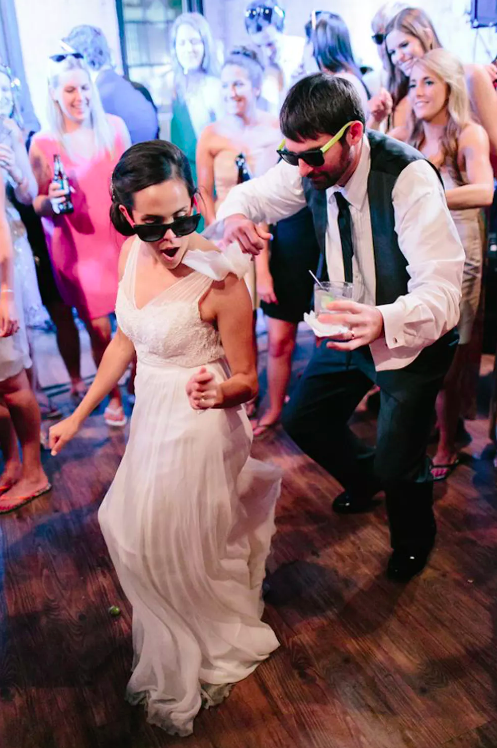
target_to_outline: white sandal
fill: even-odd
[[[104,420],[105,424],[111,427],[124,427],[126,424],[128,419],[124,412],[122,405],[117,408],[113,408],[107,407],[104,412]],[[112,419],[107,416],[115,416],[113,417],[121,416],[120,420]]]

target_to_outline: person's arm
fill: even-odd
[[[0,161],[9,174],[14,184],[14,190],[17,200],[23,204],[30,205],[38,193],[38,189],[36,181],[30,165],[22,133],[20,129],[13,120],[9,119],[5,121],[5,127],[10,131],[10,146],[4,144],[0,145]]]
[[[490,148],[490,152],[493,156],[497,156],[497,92],[493,86],[487,71],[482,65],[471,64],[465,66],[466,80],[472,109],[478,121],[485,130],[489,138]]]
[[[462,185],[446,191],[446,198],[449,209],[458,209],[486,207],[492,204],[494,190],[492,169],[489,158],[489,139],[484,129],[480,125],[473,124],[467,126],[462,133],[459,140],[459,150],[463,156],[468,180],[468,184]]]
[[[272,237],[256,225],[264,222],[271,224],[295,214],[306,205],[306,201],[298,168],[281,161],[261,176],[250,180],[232,189],[218,211],[217,218],[225,220],[225,230],[224,239],[227,243],[238,242],[243,250],[252,254],[258,254],[264,247],[264,242]]]
[[[462,277],[465,255],[454,224],[447,207],[442,185],[434,169],[425,160],[417,160],[406,167],[399,177],[392,193],[395,216],[395,224],[399,246],[407,261],[407,271],[409,275],[408,292],[391,304],[376,307],[382,312],[386,345],[391,350],[404,347],[419,349],[431,344],[453,328],[458,323]]]
[[[214,157],[210,148],[210,144],[212,137],[212,126],[208,126],[203,130],[197,144],[196,157],[197,181],[200,195],[199,208],[208,226],[216,220],[216,216],[214,198]]]
[[[189,381],[186,389],[192,409],[199,410],[214,408],[231,408],[250,400],[257,395],[258,383],[254,345],[253,340],[252,303],[245,282],[229,274],[224,281],[214,284],[202,305],[202,318],[216,322],[231,373],[230,378],[221,383],[216,383],[214,375],[203,366]]]
[[[392,112],[393,107],[393,103],[391,95],[386,89],[382,87],[379,92],[370,98],[367,104],[367,113],[369,114],[367,122],[367,128],[375,130],[379,130],[382,123]]]
[[[270,254],[270,247],[269,242],[264,242],[264,247],[260,253],[254,258],[256,273],[256,288],[258,297],[266,303],[278,303],[274,288],[274,283],[269,264]],[[264,230],[268,229],[267,225],[262,225]]]
[[[49,435],[49,445],[52,456],[58,454],[65,445],[69,441],[75,436],[86,419],[107,395],[112,391],[126,371],[135,354],[135,350],[133,344],[118,326],[115,334],[105,351],[93,382],[87,393],[78,407],[69,417],[50,428]],[[123,275],[126,262],[134,237],[130,237],[123,245],[119,261],[119,278]]]
[[[33,206],[36,213],[40,216],[51,217],[55,215],[57,206],[64,202],[66,195],[64,191],[59,189],[58,184],[52,181],[52,174],[49,166],[41,150],[38,146],[34,138],[30,146],[29,157],[29,161],[38,186],[38,194],[33,201]]]
[[[14,270],[13,249],[11,235],[9,226],[5,211],[5,187],[2,175],[0,171],[0,337],[7,337],[13,335],[19,328],[14,291]]]

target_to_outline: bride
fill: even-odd
[[[177,147],[162,140],[136,144],[123,154],[113,173],[111,219],[117,230],[127,236],[120,259],[120,282],[116,307],[118,331],[104,355],[92,386],[74,414],[49,430],[53,456],[76,434],[83,422],[120,379],[137,353],[136,401],[125,455],[99,512],[100,525],[121,584],[133,607],[134,664],[126,696],[133,703],[146,702],[149,721],[173,733],[189,735],[201,704],[212,706],[227,696],[231,685],[248,676],[279,644],[271,628],[262,621],[261,587],[274,524],[274,507],[280,491],[280,473],[275,467],[250,459],[251,429],[242,404],[256,395],[257,380],[252,341],[252,306],[245,282],[246,260],[235,246],[222,253],[211,242],[195,233],[199,216],[193,213],[195,189],[186,157]]]

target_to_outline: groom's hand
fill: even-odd
[[[359,303],[349,300],[338,300],[329,304],[327,308],[336,313],[332,322],[337,325],[344,325],[350,328],[348,332],[336,336],[326,344],[328,348],[346,351],[350,351],[369,344],[383,335],[384,331],[384,321],[381,312],[374,306]]]
[[[253,255],[258,255],[264,248],[266,242],[272,239],[272,235],[246,217],[242,214],[234,214],[224,219],[224,235],[223,239],[226,244],[237,242],[244,252]]]

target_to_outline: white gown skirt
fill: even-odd
[[[119,469],[99,511],[99,521],[123,590],[133,606],[134,663],[126,697],[133,703],[146,701],[149,721],[173,733],[184,735],[192,733],[193,719],[201,706],[200,683],[223,684],[241,681],[279,646],[272,629],[260,620],[262,612],[261,588],[274,527],[274,509],[280,490],[280,471],[275,467],[250,458],[251,428],[243,407],[198,412],[191,409],[184,389],[188,380],[199,368],[189,369],[166,363],[156,366],[139,362],[136,383],[136,401],[127,448]],[[207,365],[219,382],[227,378],[223,361]]]

